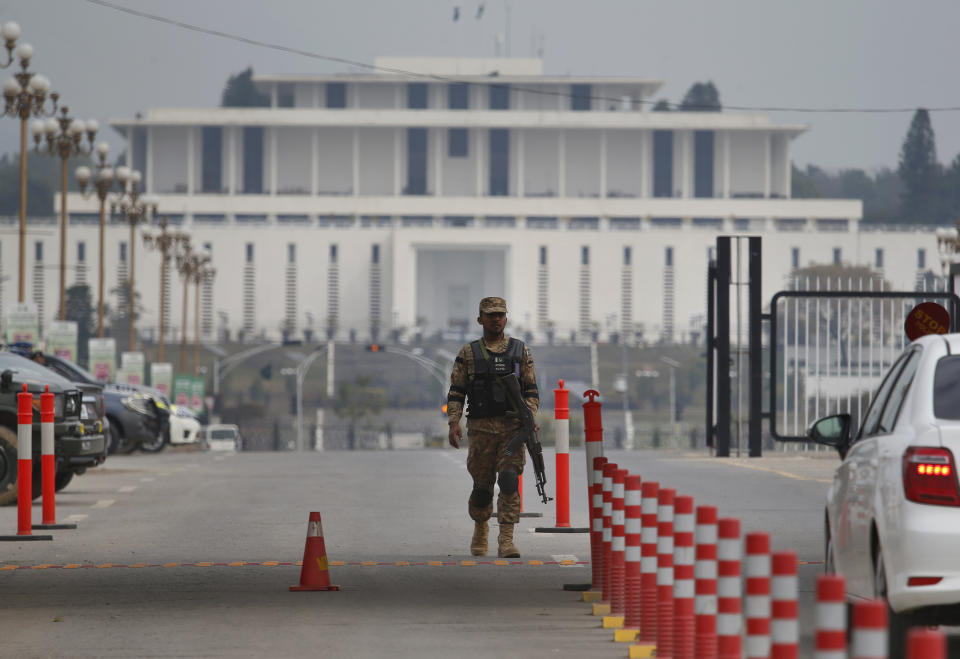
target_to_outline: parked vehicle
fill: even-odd
[[[907,626],[922,624],[960,624],[960,484],[957,477],[957,458],[960,442],[960,334],[926,336],[910,344],[890,368],[872,400],[861,427],[853,436],[850,414],[838,414],[818,420],[809,431],[811,440],[837,448],[842,458],[826,498],[825,555],[827,569],[844,575],[850,595],[863,598],[884,597],[890,607],[892,656],[898,656]]]
[[[43,365],[73,382],[102,385],[108,424],[108,453],[130,453],[144,446],[149,450],[157,451],[162,450],[168,430],[169,402],[159,391],[146,387],[113,383],[101,383],[91,373],[69,360],[49,354],[43,354]]]
[[[169,417],[169,423],[168,442],[172,445],[180,445],[184,444],[195,443],[199,441],[199,433],[201,429],[201,423],[194,413],[189,408],[178,405],[171,405],[171,413]]]
[[[18,461],[17,404],[16,394],[22,391],[25,383],[34,397],[34,408],[39,411],[39,396],[48,388],[54,395],[54,427],[56,472],[61,489],[76,474],[81,474],[88,468],[102,464],[106,456],[103,432],[92,432],[99,429],[98,420],[82,420],[84,393],[72,382],[19,355],[8,352],[0,352],[0,505],[12,504],[17,498],[17,465]],[[40,495],[41,422],[39,413],[33,415],[32,457],[34,461],[33,498]]]
[[[230,424],[213,424],[202,428],[200,432],[201,442],[206,450],[215,451],[237,451],[242,450],[242,439],[237,426]]]

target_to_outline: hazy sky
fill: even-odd
[[[109,0],[120,5],[208,28],[323,55],[370,63],[376,55],[493,56],[498,36],[508,32],[511,55],[529,57],[542,45],[545,70],[549,74],[628,75],[663,80],[660,96],[677,103],[693,82],[713,80],[725,106],[812,108],[871,108],[960,107],[955,44],[960,21],[958,0],[508,0],[269,0]],[[0,20],[20,22],[22,39],[36,47],[32,69],[48,76],[76,116],[106,121],[156,107],[216,106],[227,77],[251,65],[257,73],[344,72],[348,66],[231,41],[136,17],[84,0],[0,0]],[[811,129],[792,143],[794,164],[862,168],[894,167],[912,113],[819,113],[773,112],[776,123],[805,124]],[[946,164],[960,152],[960,110],[932,113],[939,159]],[[0,153],[19,150],[18,121],[0,121]],[[122,142],[113,130],[106,130],[114,154]],[[455,6],[460,6],[460,21],[451,20]],[[483,17],[475,18],[482,3]]]

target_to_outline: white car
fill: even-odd
[[[960,334],[925,336],[910,344],[887,372],[855,437],[851,437],[851,417],[845,413],[820,419],[809,429],[810,440],[836,447],[843,458],[827,494],[825,553],[827,569],[844,575],[849,595],[863,598],[886,597],[892,614],[891,635],[911,624],[958,624],[960,620],[960,492],[957,475],[957,457],[960,453]]]
[[[242,440],[239,431],[238,426],[230,424],[213,424],[202,428],[200,434],[201,440],[209,451],[237,451],[242,449]]]
[[[199,421],[196,417],[189,409],[182,406],[175,405],[171,405],[171,412],[169,416],[169,436],[171,445],[177,445],[194,443],[200,440],[198,436],[201,426]]]

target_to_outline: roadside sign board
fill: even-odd
[[[150,386],[160,391],[169,398],[171,399],[173,379],[173,365],[170,363],[151,363],[150,368]]]
[[[37,306],[32,303],[19,303],[8,306],[6,318],[6,337],[8,343],[28,343],[35,347],[39,339],[39,316]]]
[[[46,333],[46,352],[73,362],[77,362],[78,344],[78,324],[74,321],[52,321]]]
[[[114,338],[94,338],[89,340],[89,369],[97,380],[103,382],[116,382],[116,347]]]
[[[121,369],[118,378],[119,382],[132,385],[140,385],[144,384],[145,355],[141,352],[123,352],[121,355]]]

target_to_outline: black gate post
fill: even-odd
[[[762,354],[761,328],[762,304],[762,276],[761,237],[753,236],[748,238],[749,260],[749,323],[749,414],[748,437],[750,457],[761,457],[762,453]]]
[[[715,260],[710,260],[708,266],[707,289],[707,310],[705,340],[707,361],[706,368],[706,426],[705,430],[706,444],[708,448],[715,448],[714,401],[715,363],[715,305],[717,266]]]
[[[730,288],[731,266],[731,237],[718,235],[716,249],[717,255],[716,268],[716,394],[717,440],[716,457],[730,457],[730,423],[731,401],[730,362]]]

